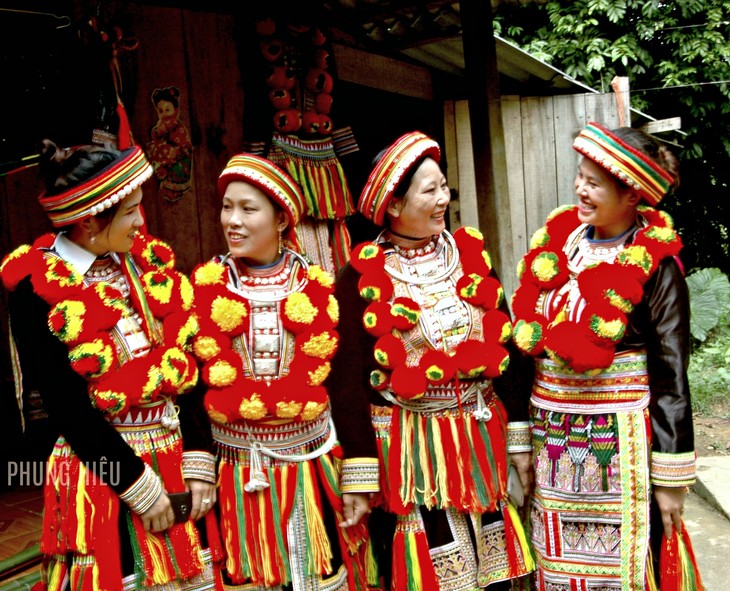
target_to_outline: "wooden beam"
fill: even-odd
[[[460,5],[463,44],[473,151],[479,224],[496,269],[501,275],[513,273],[514,263],[511,251],[511,228],[505,147],[501,110],[496,48],[492,26],[492,13],[490,5],[480,0],[462,0]]]
[[[675,117],[671,118],[654,121],[650,121],[639,129],[651,134],[677,130],[681,129],[681,117]]]
[[[338,78],[345,81],[389,92],[425,100],[433,100],[432,76],[428,69],[390,58],[337,44],[333,44],[333,49]]]

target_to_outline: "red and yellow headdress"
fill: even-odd
[[[292,238],[295,224],[296,225],[306,209],[306,204],[300,187],[287,173],[267,159],[249,153],[242,153],[232,157],[218,178],[217,185],[218,193],[222,198],[229,183],[236,181],[249,183],[262,191],[284,211],[289,219],[287,232]]]
[[[592,122],[585,127],[574,141],[573,148],[608,171],[612,175],[636,191],[650,206],[656,206],[667,193],[673,184],[675,179],[652,159],[623,141],[600,124]]]
[[[129,195],[151,177],[153,170],[144,153],[138,145],[123,152],[118,159],[85,181],[59,194],[48,196],[44,193],[39,197],[39,201],[54,226],[59,227],[73,223],[98,214],[114,205]]]
[[[424,157],[429,157],[440,163],[441,152],[438,143],[421,132],[415,131],[401,136],[388,148],[370,173],[360,197],[357,209],[368,219],[378,225],[383,225],[387,205],[394,194],[395,189],[414,164]]]

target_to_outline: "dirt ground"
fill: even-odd
[[[694,414],[695,448],[698,456],[715,456],[730,455],[730,413],[722,413],[724,416],[706,416],[699,414]]]

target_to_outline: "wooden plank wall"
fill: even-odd
[[[506,155],[509,208],[499,222],[500,232],[511,236],[511,241],[503,240],[500,255],[503,267],[498,270],[508,298],[516,288],[516,265],[527,250],[531,236],[543,225],[548,214],[557,206],[576,202],[573,187],[579,156],[572,148],[573,139],[589,121],[601,122],[610,128],[618,126],[618,111],[613,94],[578,94],[547,97],[504,96],[501,102]],[[459,188],[459,202],[450,219],[452,229],[465,224],[480,226],[467,212],[474,211],[475,193],[461,189],[473,185],[474,168],[469,166],[471,156],[465,159],[460,144],[469,132],[468,112],[465,108],[466,101],[449,101],[444,109],[445,119],[447,161],[449,165],[447,172],[450,184]],[[457,185],[453,184],[453,174],[456,173]]]

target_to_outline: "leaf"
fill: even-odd
[[[730,309],[730,283],[726,275],[719,268],[706,268],[695,271],[686,278],[690,296],[690,331],[693,337],[703,342],[710,331],[716,327],[720,320],[724,318]]]

